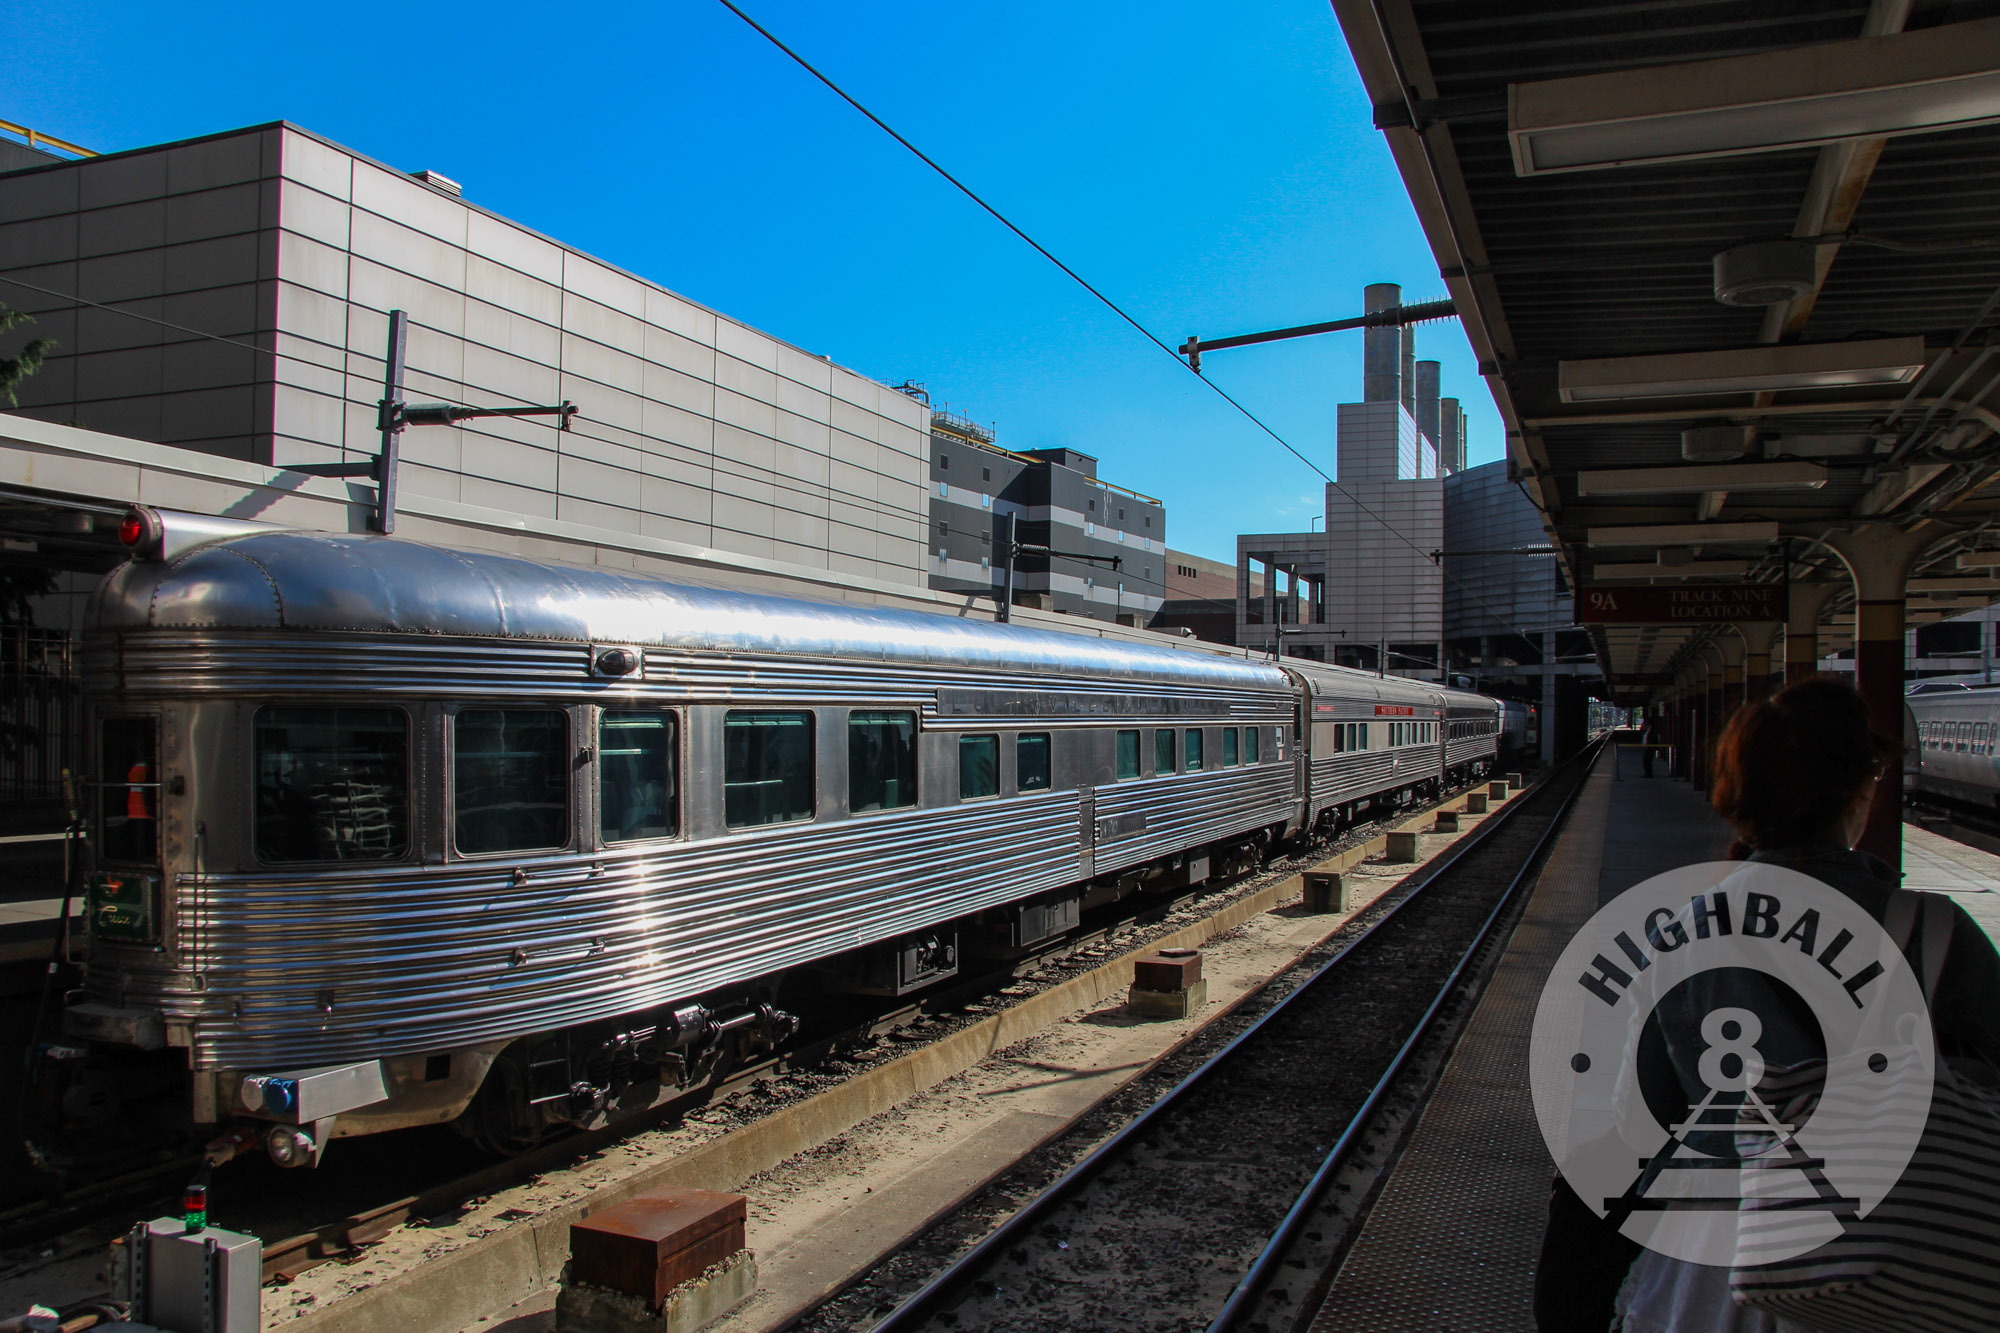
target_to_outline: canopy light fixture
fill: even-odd
[[[1752,562],[1745,560],[1713,560],[1692,562],[1679,565],[1666,565],[1655,562],[1598,563],[1593,566],[1593,576],[1598,579],[1645,579],[1740,578],[1749,572]]]
[[[1824,486],[1828,476],[1824,465],[1808,462],[1758,462],[1750,463],[1629,469],[1579,473],[1576,481],[1579,496],[1672,494],[1711,491],[1760,491],[1816,489]]]
[[[1848,140],[1960,129],[2000,121],[2000,20],[1987,19],[1913,31],[1669,65],[1509,85],[1509,139],[1517,175],[1528,176],[1802,148]]]
[[[1747,452],[1751,431],[1749,427],[1724,423],[1699,426],[1683,430],[1681,437],[1681,451],[1684,459],[1692,463],[1724,462],[1740,458]]]
[[[1561,402],[1572,403],[1907,384],[1922,372],[1926,358],[1922,336],[1907,337],[1810,344],[1766,345],[1744,348],[1559,362],[1558,383]]]
[[[1714,297],[1719,303],[1733,307],[1764,307],[1796,299],[1812,292],[1817,285],[1817,246],[1810,242],[1788,239],[1747,244],[1716,254],[1712,259]]]
[[[1591,547],[1654,547],[1672,545],[1696,545],[1703,546],[1740,543],[1763,543],[1775,541],[1779,534],[1779,524],[1773,520],[1724,522],[1594,527],[1587,529],[1586,544]]]

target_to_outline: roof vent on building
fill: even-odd
[[[1814,289],[1817,279],[1817,247],[1807,241],[1783,240],[1748,244],[1718,253],[1713,258],[1714,299],[1731,307],[1758,307],[1774,305],[1806,295]]]
[[[429,170],[421,170],[410,173],[413,178],[442,192],[457,197],[462,196],[462,187],[460,183],[437,172]]]
[[[1681,435],[1681,450],[1684,460],[1691,462],[1728,462],[1742,457],[1746,452],[1750,434],[1743,426],[1719,423],[1697,426],[1683,431]]]

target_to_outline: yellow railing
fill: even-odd
[[[93,157],[99,155],[94,151],[19,124],[0,119],[0,129],[23,138],[31,148],[39,148],[45,145],[79,157]]]

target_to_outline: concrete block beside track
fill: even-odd
[[[1126,1011],[1136,1017],[1148,1019],[1172,1020],[1186,1018],[1200,1011],[1207,1004],[1208,982],[1202,978],[1183,991],[1153,991],[1134,988],[1129,992]]]
[[[556,1333],[698,1333],[748,1301],[757,1290],[758,1278],[754,1254],[743,1248],[667,1294],[657,1308],[625,1292],[565,1278],[557,1299],[555,1314]]]
[[[1346,883],[1342,875],[1336,872],[1308,871],[1303,875],[1302,911],[1311,914],[1324,914],[1348,911],[1349,899]]]

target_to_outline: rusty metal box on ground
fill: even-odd
[[[571,1226],[571,1279],[640,1297],[655,1307],[677,1287],[744,1248],[747,1211],[745,1196],[692,1189],[667,1189],[646,1194],[598,1212]]]
[[[1152,992],[1176,992],[1189,990],[1201,977],[1201,955],[1195,950],[1167,950],[1135,960],[1133,988]]]

